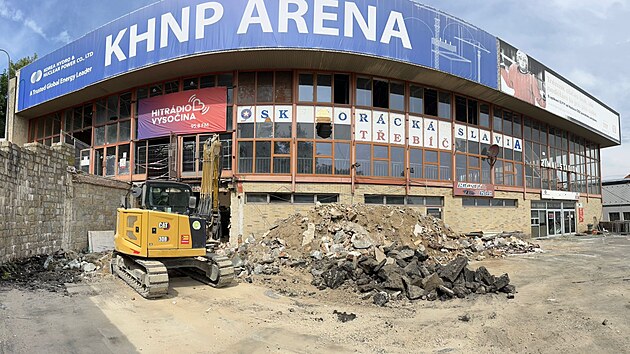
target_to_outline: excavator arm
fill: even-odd
[[[219,183],[221,171],[220,164],[222,146],[218,135],[216,133],[212,138],[207,140],[204,144],[203,157],[202,177],[201,182],[200,199],[197,210],[199,215],[207,220],[209,241],[221,239],[221,229],[218,194],[219,194]]]

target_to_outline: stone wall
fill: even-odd
[[[20,258],[41,254],[47,254],[61,249],[68,250],[79,250],[87,248],[87,230],[111,230],[115,228],[116,208],[120,203],[120,197],[125,195],[128,188],[127,183],[91,176],[77,174],[67,167],[74,164],[74,149],[70,146],[60,143],[50,147],[35,143],[25,144],[22,148],[3,140],[0,144],[0,263]]]

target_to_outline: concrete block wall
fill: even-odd
[[[93,176],[80,176],[68,171],[74,157],[74,148],[64,144],[56,144],[51,147],[36,143],[26,144],[22,147],[3,140],[0,144],[0,263],[16,259],[42,254],[48,254],[61,249],[68,250],[80,250],[87,247],[87,230],[112,230],[115,226],[115,208],[120,202],[120,196],[126,194],[127,183],[107,180]]]
[[[80,250],[88,248],[88,231],[102,231],[115,230],[117,209],[121,204],[121,198],[125,197],[130,187],[128,183],[92,175],[78,174],[72,174],[72,193],[66,201],[66,231],[64,235],[67,240],[67,249]]]

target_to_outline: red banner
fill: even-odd
[[[216,87],[175,93],[140,100],[138,106],[138,140],[156,137],[167,136],[171,134],[189,134],[213,132],[222,132],[226,130],[227,89],[223,87]]]

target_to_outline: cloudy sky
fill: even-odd
[[[604,179],[618,178],[630,174],[630,124],[626,124],[630,118],[630,25],[630,0],[540,0],[518,1],[492,0],[475,1],[463,0],[418,0],[421,2],[460,18],[512,44],[584,89],[621,114],[622,122],[622,146],[604,149],[602,163]],[[131,11],[154,2],[154,0],[109,0],[105,1],[85,0],[0,0],[0,48],[8,50],[14,60],[35,53],[42,56]],[[0,53],[0,71],[6,66],[6,59]]]

